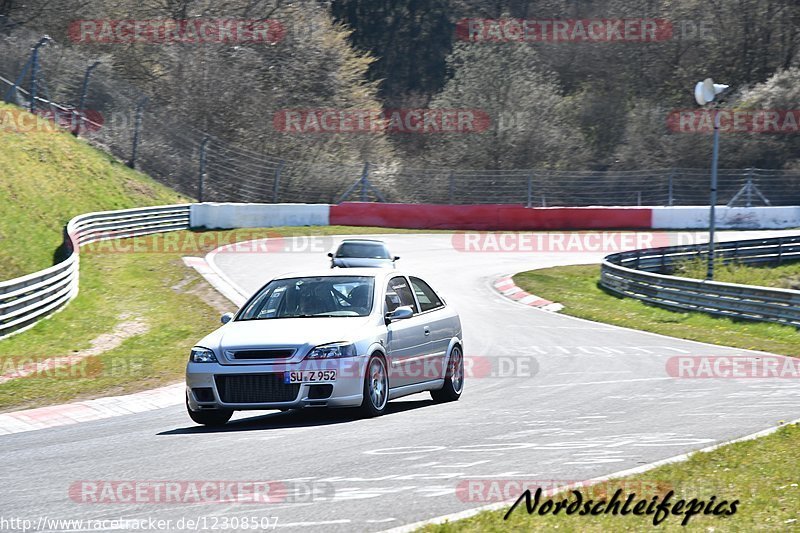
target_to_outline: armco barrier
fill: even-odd
[[[190,215],[192,228],[222,229],[256,227],[297,226],[306,226],[310,225],[325,226],[329,225],[329,206],[325,204],[247,204],[225,203],[199,203],[191,205]]]
[[[708,244],[657,248],[624,252],[610,255],[604,259],[601,269],[601,286],[617,294],[634,298],[673,310],[698,311],[716,315],[756,321],[774,322],[800,327],[800,291],[692,279],[666,275],[678,262],[697,257],[708,259]],[[733,261],[750,265],[778,265],[786,261],[800,260],[800,236],[793,236],[717,243],[715,257],[718,261],[727,262]]]
[[[79,246],[93,242],[115,238],[128,237],[189,228],[189,205],[185,204],[89,213],[75,217],[67,225],[64,245],[67,255],[66,259],[47,269],[0,283],[0,338],[23,331],[61,308],[78,294]]]
[[[347,202],[330,206],[330,225],[371,226],[416,229],[510,230],[557,230],[580,229],[649,229],[651,225],[651,208],[623,207],[576,207],[530,208],[514,205],[463,205],[407,204]]]
[[[771,229],[800,227],[800,206],[776,206],[738,207],[717,206],[715,210],[716,224],[718,229]],[[709,222],[709,206],[673,206],[671,207],[652,207],[652,229],[707,229]]]

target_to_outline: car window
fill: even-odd
[[[387,247],[380,243],[343,242],[339,247],[335,255],[341,258],[362,258],[389,259],[390,257]]]
[[[386,294],[386,312],[393,312],[397,307],[404,306],[410,306],[416,314],[417,310],[412,293],[405,278],[401,276],[393,277],[388,283]]]
[[[363,276],[322,276],[284,279],[274,280],[261,289],[236,320],[250,320],[309,317],[338,316],[368,316],[372,310],[373,300],[374,278]]]
[[[441,300],[429,285],[421,279],[414,277],[410,277],[410,282],[419,303],[421,311],[424,312],[444,306]]]

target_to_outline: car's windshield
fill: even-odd
[[[368,316],[372,310],[374,289],[374,278],[367,276],[324,276],[320,277],[303,277],[275,280],[266,285],[252,300],[236,320],[250,320],[292,318]]]
[[[336,254],[337,257],[344,258],[362,258],[385,259],[389,259],[390,256],[386,246],[381,243],[359,242],[346,242],[341,244]]]

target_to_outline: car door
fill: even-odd
[[[404,276],[395,276],[388,281],[385,294],[385,312],[391,312],[399,306],[410,306],[414,311],[414,315],[410,318],[393,321],[387,327],[387,352],[390,388],[394,388],[412,384],[419,381],[421,370],[421,362],[420,358],[423,354],[423,348],[426,338],[423,321],[420,317],[418,308],[408,281]]]
[[[455,334],[454,321],[451,314],[445,310],[445,303],[430,286],[430,285],[420,278],[410,276],[409,281],[419,309],[419,314],[425,338],[421,350],[425,363],[426,368],[424,373],[425,381],[444,376],[444,367],[446,354],[450,341]]]

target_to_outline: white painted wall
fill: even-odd
[[[800,206],[752,207],[732,207],[718,206],[715,210],[716,226],[720,229],[779,229],[800,227]],[[678,206],[676,207],[652,207],[652,228],[657,229],[707,229],[709,222],[709,206]]]
[[[329,225],[329,205],[325,204],[252,204],[230,203],[203,203],[191,205],[190,218],[191,228],[203,227],[211,229],[225,229],[255,227],[297,226],[319,225],[324,226]]]

